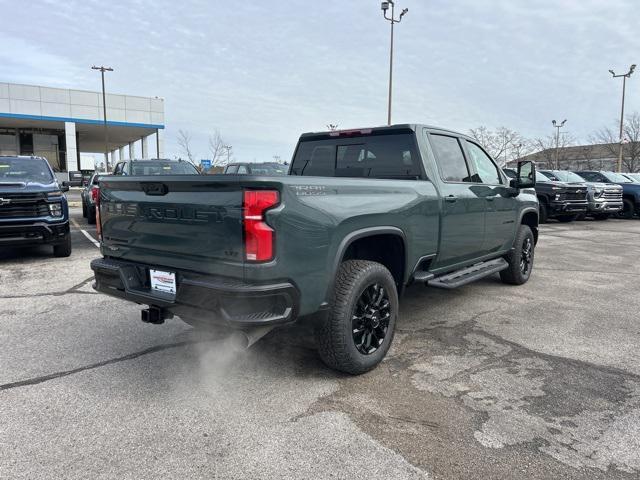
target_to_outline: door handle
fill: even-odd
[[[452,203],[456,202],[457,199],[458,198],[453,195],[448,195],[445,199],[446,202],[450,202]]]
[[[492,197],[485,197],[487,201],[492,201],[490,202],[494,201],[495,197],[491,196]]]

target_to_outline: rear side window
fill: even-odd
[[[461,147],[457,138],[449,136],[434,134],[430,134],[431,144],[433,148],[438,166],[443,180],[449,182],[472,182],[469,172]]]
[[[294,158],[291,170],[291,175],[318,176],[361,177],[396,179],[419,179],[421,175],[420,162],[412,133],[400,133],[398,134],[374,135],[301,142]]]

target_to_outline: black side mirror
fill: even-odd
[[[519,189],[530,188],[535,187],[536,183],[536,169],[534,161],[522,161],[518,163],[517,173],[517,177],[510,182],[512,187]]]
[[[67,181],[63,181],[62,184],[61,189],[59,189],[63,192],[68,192],[69,190],[69,186]]]

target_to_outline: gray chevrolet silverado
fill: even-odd
[[[420,125],[399,125],[387,127],[302,134],[287,176],[221,175],[148,177],[144,176],[104,177],[100,191],[101,250],[104,257],[91,262],[98,291],[146,306],[141,315],[146,322],[159,323],[176,313],[184,321],[197,326],[221,324],[236,328],[255,338],[272,328],[306,316],[314,322],[318,351],[326,365],[355,375],[371,369],[383,359],[392,342],[402,291],[413,281],[449,290],[498,272],[505,283],[519,285],[527,281],[532,271],[538,229],[538,204],[534,190],[535,164],[522,161],[515,179],[509,180],[485,151],[473,139],[452,131]]]

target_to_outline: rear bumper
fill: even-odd
[[[66,238],[70,233],[69,221],[65,221],[58,223],[36,222],[32,223],[16,224],[0,224],[0,246],[28,246],[46,244],[56,245],[64,242]]]
[[[95,278],[94,289],[100,292],[140,304],[158,307],[177,315],[184,319],[197,319],[199,323],[209,322],[215,324],[243,328],[265,325],[278,325],[292,322],[296,319],[299,309],[299,292],[290,282],[282,282],[267,284],[253,284],[223,277],[197,274],[192,272],[167,269],[176,273],[177,291],[175,295],[151,290],[149,285],[148,266],[143,264],[99,257],[91,262]]]

